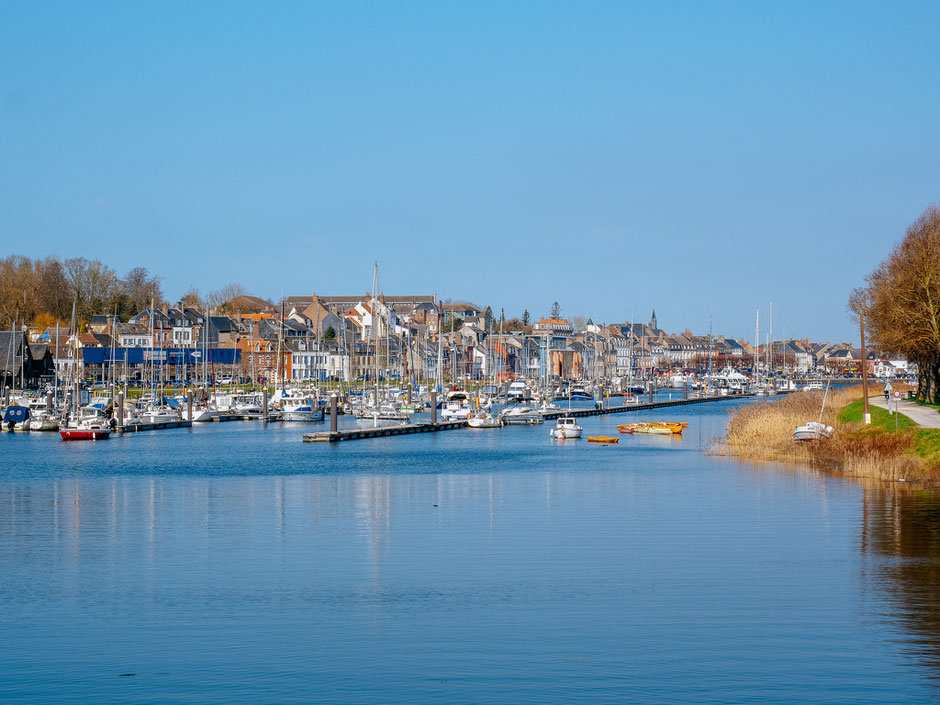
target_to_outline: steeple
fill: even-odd
[[[657,319],[655,311],[653,308],[651,318],[649,323],[649,327],[654,330],[658,328],[657,323]]]

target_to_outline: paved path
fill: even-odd
[[[940,428],[940,414],[935,409],[928,407],[924,407],[912,401],[902,399],[897,402],[899,411],[910,418],[916,423],[922,427],[927,428]],[[870,397],[870,404],[884,409],[888,408],[883,395],[878,395]],[[892,399],[892,408],[894,403]]]

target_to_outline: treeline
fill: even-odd
[[[145,267],[135,267],[122,276],[99,260],[80,257],[61,260],[55,256],[36,260],[15,255],[0,259],[0,330],[9,330],[14,325],[26,324],[38,329],[59,322],[69,325],[74,300],[77,319],[81,325],[87,324],[93,314],[116,313],[124,320],[150,306],[152,299],[158,306],[164,303],[160,277],[153,275]]]
[[[930,403],[940,402],[940,209],[932,205],[909,227],[903,239],[880,266],[867,277],[867,285],[853,292],[848,308],[856,314],[862,313],[866,329],[879,347],[888,352],[901,354],[917,364],[919,369],[918,397]]]

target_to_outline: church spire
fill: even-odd
[[[657,323],[657,319],[655,311],[655,307],[652,311],[652,313],[651,318],[649,324],[650,328],[654,330],[658,328]]]

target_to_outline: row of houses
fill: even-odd
[[[519,330],[507,330],[494,321],[490,311],[469,303],[443,303],[434,295],[376,296],[287,296],[278,307],[260,298],[239,295],[212,313],[187,306],[146,309],[124,322],[112,315],[94,316],[85,330],[74,335],[68,330],[33,331],[32,339],[10,337],[6,348],[0,350],[0,372],[8,382],[17,374],[33,386],[57,372],[64,375],[77,348],[85,378],[101,379],[117,365],[123,378],[140,379],[156,363],[162,378],[192,383],[209,376],[274,381],[280,376],[293,381],[351,380],[380,378],[437,380],[464,378],[644,378],[676,369],[752,368],[755,360],[762,371],[856,373],[861,370],[861,355],[849,345],[787,340],[758,347],[720,335],[668,334],[658,326],[655,310],[647,323],[597,324],[590,320],[577,332],[566,319],[545,318]],[[907,373],[906,362],[871,353],[866,361],[872,375]]]

